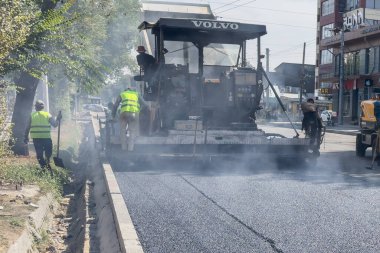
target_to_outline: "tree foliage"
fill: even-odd
[[[12,54],[14,55],[18,48],[25,46],[32,29],[33,23],[37,18],[38,14],[38,10],[37,5],[32,2],[25,0],[4,0],[0,2],[0,76],[3,76],[11,70],[4,67],[7,66],[14,65]]]
[[[48,74],[51,84],[60,84],[64,86],[72,83],[89,93],[97,91],[110,77],[114,78],[121,74],[124,67],[134,68],[135,64],[130,55],[131,50],[134,46],[137,31],[136,27],[139,8],[139,0],[118,0],[114,1],[102,0],[2,0],[0,4],[0,44],[0,78],[12,76],[15,84],[18,88],[12,121],[14,125],[12,135],[15,142],[13,149],[18,154],[22,148],[22,143],[26,121],[30,114],[38,81],[44,74]],[[62,82],[62,78],[69,81]]]
[[[136,67],[130,55],[131,49],[135,46],[139,5],[138,0],[119,1],[97,0],[88,1],[80,0],[53,1],[27,0],[4,0],[0,5],[1,11],[0,36],[0,73],[1,77],[16,70],[26,71],[38,78],[44,74],[56,71],[62,72],[69,80],[75,83],[83,89],[91,92],[95,91],[104,84],[107,77],[120,74],[120,70],[127,66],[132,70]],[[34,60],[34,65],[30,65],[31,60]]]

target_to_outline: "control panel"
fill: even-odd
[[[250,106],[253,102],[255,98],[256,86],[256,73],[253,69],[250,69],[246,70],[237,70],[233,72],[234,91],[235,95],[235,104],[239,106],[239,105]]]

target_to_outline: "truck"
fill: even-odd
[[[139,91],[150,105],[149,109],[143,109],[140,113],[140,135],[135,139],[133,151],[123,151],[122,155],[128,159],[137,160],[162,157],[212,160],[223,158],[234,159],[251,158],[267,154],[269,159],[282,163],[286,160],[294,163],[315,162],[317,155],[310,146],[309,139],[301,138],[288,116],[285,108],[262,66],[261,39],[267,32],[265,25],[242,23],[216,20],[212,15],[207,18],[192,17],[187,14],[186,18],[170,17],[159,17],[155,22],[143,21],[138,28],[144,35],[146,48],[150,49],[156,60],[154,74],[147,78],[143,75],[136,75],[135,80],[139,82]],[[257,122],[257,112],[263,108],[262,97],[264,89],[272,89],[296,134],[292,139],[277,133],[267,133],[259,128]],[[109,154],[114,155],[120,151],[120,143],[118,123],[107,121],[102,126],[105,136],[105,146]],[[247,50],[255,49],[255,67],[248,63]],[[256,42],[254,48],[248,48],[252,41]],[[264,78],[268,84],[264,88]]]
[[[372,148],[372,156],[377,156],[379,151],[376,147],[376,140],[378,136],[377,129],[376,118],[374,112],[374,105],[375,99],[369,99],[361,102],[360,109],[361,107],[361,113],[359,121],[360,132],[356,136],[356,155],[360,157],[364,157],[366,153],[367,148]]]

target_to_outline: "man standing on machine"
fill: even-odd
[[[135,89],[130,85],[128,85],[127,89],[121,93],[117,98],[112,111],[112,116],[114,120],[119,106],[121,103],[120,114],[120,137],[122,150],[134,151],[134,142],[136,137],[140,135],[139,124],[140,102],[142,102],[144,106],[148,106]],[[128,143],[126,136],[128,132]]]

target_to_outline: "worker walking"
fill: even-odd
[[[35,104],[35,112],[32,113],[27,125],[26,131],[25,132],[24,143],[28,144],[29,140],[29,131],[35,148],[37,159],[42,169],[51,169],[50,164],[50,159],[52,155],[52,150],[53,148],[51,136],[51,126],[56,127],[58,126],[58,122],[63,118],[60,112],[55,120],[49,112],[43,111],[44,107],[44,102],[38,99]]]
[[[145,102],[140,97],[137,91],[131,87],[129,87],[118,96],[113,108],[112,115],[113,119],[115,119],[116,113],[120,104],[121,104],[120,109],[120,137],[122,150],[134,151],[134,145],[135,139],[139,134],[139,119],[140,105],[140,101]],[[126,134],[130,135],[129,136],[127,141]]]
[[[323,127],[321,118],[319,114],[318,109],[314,102],[314,99],[310,98],[306,100],[308,101],[301,104],[301,108],[303,112],[304,116],[303,120],[302,121],[302,130],[305,130],[305,134],[310,138],[310,147],[315,154],[319,155],[320,141],[321,140],[322,128]]]

